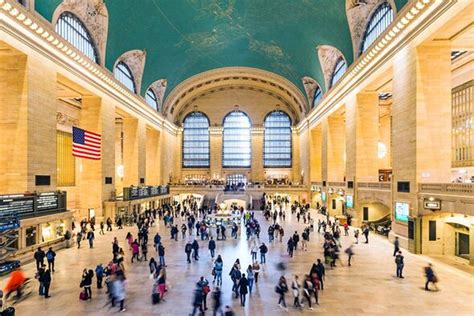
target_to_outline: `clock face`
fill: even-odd
[[[387,150],[386,145],[380,142],[378,142],[378,157],[379,159],[383,159],[386,155],[387,154]]]

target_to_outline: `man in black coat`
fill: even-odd
[[[39,271],[41,267],[42,267],[44,263],[45,253],[41,248],[40,246],[34,254],[34,258],[36,262],[36,267],[38,272]]]
[[[49,290],[51,282],[51,273],[49,269],[46,269],[42,274],[40,277],[40,282],[42,283],[44,291],[44,296],[45,298],[49,298]]]

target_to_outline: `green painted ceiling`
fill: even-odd
[[[312,76],[324,87],[324,81],[316,50],[317,45],[331,45],[336,47],[342,52],[349,63],[353,61],[352,44],[345,11],[345,0],[105,0],[109,15],[109,27],[106,58],[106,67],[111,70],[117,58],[125,52],[134,49],[144,49],[148,52],[142,83],[142,96],[149,85],[159,79],[166,78],[168,82],[167,95],[178,84],[189,77],[204,71],[227,66],[245,66],[259,68],[276,73],[288,79],[304,91],[301,81],[302,76]],[[62,0],[35,0],[36,11],[51,21],[53,13]],[[396,0],[398,10],[408,0]]]

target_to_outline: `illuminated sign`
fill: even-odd
[[[425,199],[424,202],[424,207],[425,209],[436,210],[440,210],[441,208],[441,202],[440,200],[430,199]]]
[[[351,195],[347,195],[346,198],[346,208],[353,208],[353,196]]]
[[[395,204],[395,220],[403,222],[408,222],[409,212],[409,203],[397,202]]]

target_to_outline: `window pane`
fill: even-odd
[[[292,142],[291,121],[288,115],[281,111],[274,111],[267,116],[264,123],[264,167],[291,167],[292,159]]]
[[[223,131],[223,167],[251,167],[251,125],[248,116],[242,112],[237,111],[228,114],[224,120]]]
[[[337,82],[343,75],[347,69],[347,66],[345,60],[341,57],[340,57],[337,62],[331,79],[331,83],[330,85],[331,87],[335,85]]]
[[[70,12],[63,12],[60,16],[56,24],[55,29],[56,32],[89,58],[97,63],[99,62],[97,50],[90,34],[80,19],[76,16]]]
[[[150,106],[156,110],[158,110],[158,104],[156,96],[152,89],[148,89],[146,93],[145,98],[146,101]]]
[[[210,150],[209,127],[209,122],[206,116],[200,112],[191,112],[185,119],[183,123],[183,167],[210,167]]]
[[[319,86],[316,89],[313,100],[312,105],[312,107],[316,107],[317,103],[318,105],[322,98],[322,91]]]
[[[123,62],[119,62],[114,69],[114,77],[127,87],[130,90],[135,93],[136,93],[136,89],[133,76],[128,66]]]
[[[365,31],[360,50],[359,55],[366,51],[369,46],[381,35],[390,24],[393,20],[394,15],[391,7],[386,1],[378,7],[372,15]]]

